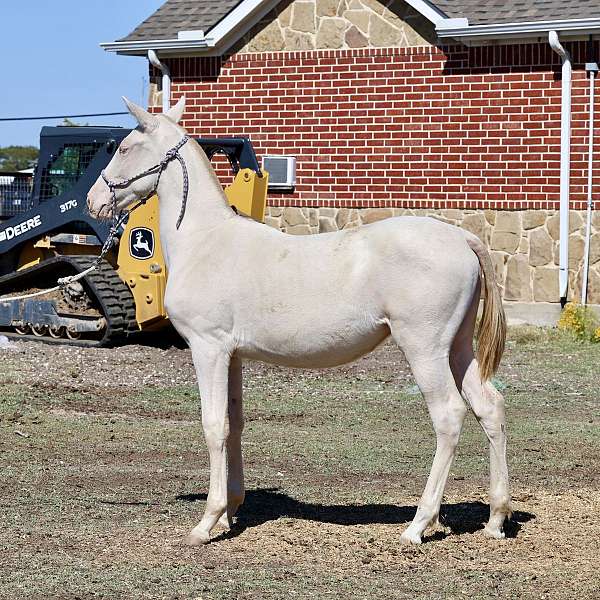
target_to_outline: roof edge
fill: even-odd
[[[591,19],[578,19],[547,21],[537,21],[480,25],[465,25],[462,20],[450,19],[440,21],[436,26],[436,32],[440,38],[453,38],[468,41],[473,41],[491,39],[511,39],[531,36],[537,34],[543,34],[553,30],[565,34],[581,35],[593,33],[600,33],[600,17]]]
[[[181,39],[177,38],[173,39],[124,41],[108,42],[100,43],[100,47],[106,51],[124,55],[141,56],[146,56],[149,49],[159,51],[163,54],[177,54],[183,51],[190,51],[197,52],[208,49],[213,45],[210,37],[205,37],[200,39],[193,39],[185,38]]]
[[[181,53],[187,54],[204,52],[211,54],[224,52],[234,44],[252,27],[278,4],[280,0],[243,0],[228,13],[208,31],[209,35],[195,39],[185,39],[185,36],[167,40],[142,40],[106,42],[100,43],[100,47],[106,51],[120,54],[138,56],[145,56],[148,50],[152,49],[165,54],[175,55]],[[431,3],[426,0],[406,0],[407,3],[435,25],[442,23],[448,17]]]

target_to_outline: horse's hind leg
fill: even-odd
[[[488,536],[500,539],[504,538],[503,527],[504,519],[511,514],[508,470],[506,459],[506,434],[504,401],[503,397],[490,382],[482,382],[479,371],[479,365],[473,354],[472,342],[469,336],[463,337],[459,335],[452,349],[451,358],[451,365],[457,385],[463,397],[471,407],[489,441],[490,455],[490,519],[484,531]]]
[[[441,349],[413,352],[403,347],[405,354],[417,383],[425,399],[436,435],[436,450],[428,480],[418,506],[417,512],[411,524],[401,536],[402,542],[421,543],[421,535],[429,525],[434,524],[438,517],[444,489],[460,435],[467,408],[456,387],[448,361],[448,354]]]

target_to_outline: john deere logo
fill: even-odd
[[[141,228],[135,228],[131,230],[129,243],[131,256],[140,260],[145,260],[151,258],[154,254],[154,235],[152,230],[139,227]]]

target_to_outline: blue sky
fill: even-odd
[[[99,47],[99,42],[112,41],[125,35],[160,6],[165,0],[32,0],[17,2],[0,2],[2,73],[2,91],[0,95],[0,117],[110,112],[125,110],[121,98],[122,94],[145,106],[147,102],[146,94],[142,99],[143,81],[147,93],[147,60],[141,57],[121,56],[106,52]],[[44,125],[60,124],[60,120],[48,121],[0,122],[0,146],[15,145],[38,145],[40,128]],[[80,119],[91,124],[134,126],[130,116]]]

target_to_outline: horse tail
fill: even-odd
[[[495,273],[489,253],[483,243],[475,235],[467,235],[466,240],[469,246],[476,255],[478,259],[483,276],[484,292],[484,304],[478,332],[477,355],[481,379],[485,381],[490,380],[497,370],[505,348],[506,332],[506,319],[499,288],[496,281]]]

